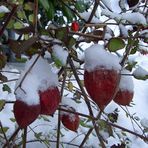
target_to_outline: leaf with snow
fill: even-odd
[[[58,45],[54,45],[52,48],[52,52],[53,50],[52,55],[53,59],[56,63],[58,66],[62,66],[66,65],[68,54],[68,53],[63,47]]]
[[[148,79],[148,71],[146,71],[143,67],[139,66],[137,67],[139,68],[135,68],[137,69],[133,71],[133,76],[137,79],[141,80],[145,80]]]
[[[144,129],[148,130],[148,119],[144,118],[140,121],[141,125],[145,128]]]
[[[0,8],[0,13],[7,13],[11,11],[6,7],[3,5],[1,5]]]
[[[122,49],[126,46],[125,45],[124,41],[120,38],[111,38],[108,43],[107,45],[109,50],[113,52],[118,51],[116,50]]]

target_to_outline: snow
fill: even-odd
[[[138,12],[132,12],[134,13],[127,12],[129,13],[123,13],[122,15],[122,19],[124,19],[134,24],[141,24],[146,25],[147,23],[146,24],[146,20],[144,16],[144,15]]]
[[[55,45],[52,47],[54,56],[62,62],[62,65],[66,65],[67,57],[68,57],[68,53],[63,47],[58,45]]]
[[[120,82],[119,87],[121,90],[129,90],[127,91],[133,92],[134,88],[134,86],[132,76],[130,72],[130,71],[124,69],[124,70],[121,71],[121,78]]]
[[[102,15],[108,16],[109,17],[118,21],[125,20],[126,20],[131,23],[134,24],[141,24],[146,25],[147,23],[146,24],[146,20],[144,16],[144,15],[138,12],[134,12],[130,13],[132,12],[128,12],[120,14],[119,14],[116,12],[112,12],[106,9],[102,9]]]
[[[146,129],[148,129],[148,119],[147,118],[143,118],[140,123],[141,123],[142,126]]]
[[[11,11],[6,7],[2,5],[1,7],[0,5],[0,13],[7,13]]]
[[[126,27],[124,25],[120,24],[119,25],[119,26],[121,33],[123,36],[124,37],[128,37],[128,31]]]
[[[112,5],[111,0],[102,0],[102,1],[105,5],[106,6],[110,9],[112,10]]]
[[[97,68],[102,67],[108,69],[113,69],[119,71],[121,68],[121,66],[120,66],[118,57],[106,51],[105,50],[103,46],[98,44],[95,44],[91,46],[85,50],[85,69],[90,72],[91,71],[95,70]]]
[[[80,13],[80,15],[85,21],[89,21],[88,20],[90,16],[92,11],[87,11],[89,12],[86,11],[82,13]],[[95,16],[94,16],[91,21],[90,23],[102,23],[99,18],[98,18]]]
[[[143,77],[148,76],[148,71],[143,68],[142,66],[138,66],[136,69],[135,71],[134,69],[133,75],[137,77]]]
[[[28,105],[32,105],[39,104],[39,97],[38,93],[40,89],[40,91],[44,91],[46,90],[50,87],[54,87],[58,85],[58,76],[54,73],[51,70],[51,68],[47,61],[41,57],[37,58],[38,56],[39,55],[34,55],[26,64],[25,69],[21,74],[20,78],[19,79],[16,83],[16,88],[15,86],[16,92],[15,90],[16,96],[16,98],[28,104]],[[33,68],[29,71],[28,72],[29,68],[33,65],[34,64],[34,65]],[[24,77],[27,72],[27,75],[24,80]],[[35,61],[36,61],[35,65],[34,63]],[[19,87],[18,87],[19,85],[21,86]],[[37,59],[37,61],[35,60]],[[21,83],[21,85],[19,84]]]

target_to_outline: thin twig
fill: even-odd
[[[9,142],[13,141],[16,136],[20,130],[19,126],[8,140]],[[3,148],[7,148],[7,142],[3,147]]]
[[[94,6],[92,11],[90,15],[88,21],[87,19],[87,23],[90,23],[94,16],[99,5],[100,1],[101,0],[95,0]],[[85,33],[87,29],[87,27],[84,27],[83,31],[81,32],[84,33]]]
[[[56,147],[59,148],[60,146],[60,128],[61,124],[60,119],[60,114],[61,110],[58,110],[58,123],[57,136],[57,143]],[[66,70],[64,67],[64,71],[63,82],[61,88],[61,98],[62,98],[64,90],[66,80],[67,74]]]
[[[0,82],[0,84],[9,83],[7,82],[17,81],[19,79],[10,79],[12,80],[3,81],[5,82]]]
[[[19,87],[21,88],[23,82],[27,76],[30,71],[32,70],[33,66],[34,66],[41,55],[42,54],[39,54],[33,63],[29,68],[23,77],[20,83],[16,88],[14,92],[14,94]]]
[[[5,29],[10,21],[12,17],[15,13],[17,9],[17,5],[13,5],[13,7],[10,13],[7,17],[4,24],[3,25],[1,29],[0,27],[0,37],[2,35]]]
[[[23,144],[23,148],[26,148],[27,135],[27,128],[28,127],[24,128],[24,134],[22,140]]]
[[[37,35],[38,31],[38,24],[37,26],[38,20],[38,0],[34,0],[34,18],[33,22],[34,30],[34,35]]]
[[[0,120],[0,127],[3,135],[6,142],[7,147],[9,148],[10,146],[9,140],[8,140],[6,135],[3,129],[3,126]]]
[[[75,71],[75,67],[71,58],[69,57],[68,56],[68,61],[70,65],[74,75],[78,84],[80,88],[82,93],[83,93],[85,100],[85,102],[88,108],[89,112],[90,115],[94,117],[90,102],[89,101],[89,100],[85,91],[82,85],[78,75],[77,74],[76,69]],[[96,134],[99,140],[102,145],[102,148],[106,148],[104,146],[103,140],[102,142],[102,138],[99,133],[98,128],[96,125],[95,121],[93,119],[92,122],[94,126]]]

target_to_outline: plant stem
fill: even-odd
[[[24,134],[22,139],[23,143],[23,148],[26,148],[27,135],[27,128],[28,127],[24,128]]]

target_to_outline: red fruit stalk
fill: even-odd
[[[52,87],[54,88],[49,88],[48,90],[41,92],[39,92],[40,100],[41,108],[41,112],[39,113],[46,115],[53,115],[56,110],[58,107],[61,100],[60,93],[57,87]]]
[[[79,26],[78,22],[74,21],[76,22],[72,22],[71,29],[73,31],[77,32],[79,30]]]
[[[14,104],[14,115],[17,122],[20,127],[20,128],[24,128],[26,127],[34,121],[38,116],[40,112],[40,107],[39,103],[38,105],[29,105],[19,99],[19,100],[17,99]]]

